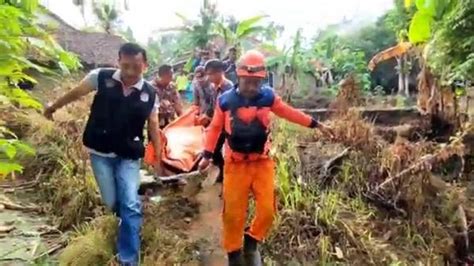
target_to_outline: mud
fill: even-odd
[[[196,199],[199,203],[199,213],[196,219],[191,224],[188,233],[190,238],[200,243],[199,250],[199,265],[216,266],[226,265],[226,256],[221,246],[221,242],[220,238],[222,227],[221,218],[222,202],[219,197],[221,190],[221,185],[214,185],[214,186],[204,189],[196,195]]]
[[[147,187],[148,192],[160,195],[161,201],[153,203],[159,205],[161,210],[162,215],[160,215],[161,226],[169,227],[173,230],[184,234],[186,239],[191,243],[197,244],[192,254],[193,260],[185,265],[194,265],[217,266],[226,265],[226,256],[221,246],[220,238],[222,227],[221,220],[222,200],[220,199],[221,185],[217,184],[203,188],[201,186],[202,178],[186,179],[186,185],[180,185],[177,183],[171,185],[155,187]],[[153,177],[142,171],[142,187],[145,189],[146,184],[152,184]],[[152,201],[157,196],[148,198]],[[151,216],[157,216],[152,211]],[[149,197],[145,192],[145,198]]]

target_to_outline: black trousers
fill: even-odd
[[[222,182],[224,177],[224,160],[222,152],[222,149],[225,142],[225,134],[221,133],[218,139],[216,147],[213,154],[213,159],[212,157],[213,162],[219,169],[220,170],[219,175],[216,181],[218,182]]]

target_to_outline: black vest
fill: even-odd
[[[90,115],[85,130],[83,137],[83,143],[87,147],[102,153],[114,153],[123,158],[135,160],[144,157],[143,133],[145,123],[149,117],[155,103],[155,93],[153,87],[146,81],[140,90],[134,88],[132,93],[128,96],[124,96],[121,82],[114,80],[112,77],[116,69],[103,69],[99,71],[97,92],[92,103]]]

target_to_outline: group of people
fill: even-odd
[[[204,172],[211,162],[221,169],[221,178],[223,185],[223,210],[222,214],[223,230],[223,246],[227,253],[229,265],[263,265],[257,246],[267,235],[275,215],[274,161],[269,157],[270,141],[270,113],[306,127],[317,128],[330,137],[333,130],[318,121],[286,104],[264,80],[267,76],[264,55],[254,50],[246,52],[234,66],[235,77],[225,78],[231,63],[211,58],[195,66],[193,85],[194,97],[193,102],[199,111],[195,122],[205,127],[205,148],[198,168]],[[143,74],[147,68],[147,54],[143,48],[133,43],[126,43],[120,47],[118,54],[118,67],[114,69],[97,69],[92,71],[74,88],[45,108],[45,116],[51,119],[56,110],[90,93],[96,92],[83,136],[83,142],[90,154],[91,166],[104,202],[120,219],[117,241],[118,262],[122,265],[138,265],[140,253],[140,229],[142,222],[141,202],[138,195],[140,160],[144,155],[144,127],[148,126],[149,138],[156,152],[161,150],[161,144],[157,132],[183,112],[183,106],[172,81],[172,68],[167,65],[161,66],[155,79],[150,82],[143,80]],[[245,225],[250,192],[254,196],[256,204],[256,214],[250,226],[246,230]],[[160,154],[156,153],[155,171],[160,172],[162,168]]]

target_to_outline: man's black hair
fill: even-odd
[[[135,43],[129,43],[131,42],[121,45],[121,46],[118,53],[119,59],[121,58],[121,55],[129,55],[134,56],[140,54],[142,54],[143,57],[145,62],[147,62],[147,57],[146,50],[139,45]]]
[[[224,63],[220,60],[216,59],[212,59],[208,61],[207,61],[205,65],[205,70],[208,71],[208,70],[215,71],[225,71],[225,67]]]
[[[158,69],[158,75],[160,76],[164,74],[171,73],[173,69],[171,65],[165,64],[163,65],[161,65]]]

